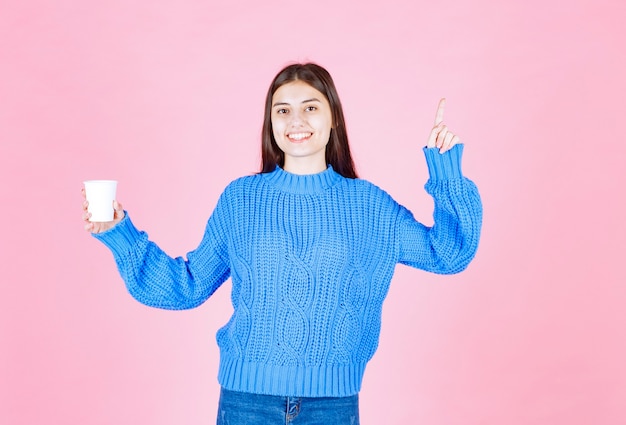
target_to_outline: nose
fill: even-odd
[[[290,118],[290,125],[293,127],[300,127],[304,125],[305,119],[302,114],[302,113],[298,111],[295,111],[291,113]]]

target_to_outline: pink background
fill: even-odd
[[[120,199],[138,224],[171,255],[182,255],[196,247],[218,195],[231,179],[258,170],[263,97],[271,79],[282,66],[296,60],[314,60],[331,70],[344,103],[353,149],[361,176],[383,187],[427,224],[431,222],[432,202],[422,189],[427,177],[422,151],[440,95],[448,98],[446,121],[466,141],[465,172],[479,185],[485,206],[484,231],[478,255],[467,271],[457,276],[437,276],[399,266],[385,308],[380,348],[367,370],[361,396],[363,424],[626,424],[625,159],[624,122],[626,14],[624,1],[592,0],[504,2],[478,0],[347,2],[336,1],[298,2],[123,1],[87,2],[78,0],[3,2],[0,6],[0,163],[2,292],[0,298],[0,424],[214,424],[218,393],[216,331],[230,316],[229,283],[200,308],[180,313],[142,307],[127,294],[109,251],[82,230],[80,187],[85,178],[118,178]]]

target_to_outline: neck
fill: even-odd
[[[288,172],[293,174],[300,175],[306,175],[317,174],[327,169],[327,166],[325,162],[325,158],[321,158],[321,160],[312,161],[310,158],[300,158],[286,157],[283,169]]]
[[[315,174],[301,175],[291,173],[278,166],[271,172],[262,174],[263,178],[277,189],[286,192],[297,194],[303,194],[308,195],[325,193],[329,189],[344,180],[342,176],[335,172],[330,165],[323,171]]]

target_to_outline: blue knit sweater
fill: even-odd
[[[129,291],[137,300],[149,306],[167,309],[188,309],[202,304],[227,278],[232,277],[233,316],[216,334],[221,354],[218,381],[229,390],[284,396],[344,396],[358,393],[365,368],[377,348],[381,323],[381,311],[396,264],[400,263],[436,273],[455,273],[463,270],[474,256],[478,245],[482,216],[481,202],[475,185],[463,176],[461,170],[462,144],[443,154],[434,149],[424,149],[430,174],[426,189],[434,198],[434,226],[429,227],[417,222],[409,211],[394,201],[386,192],[365,180],[344,178],[331,168],[314,175],[293,175],[278,167],[274,172],[243,177],[232,182],[222,194],[209,220],[200,246],[183,258],[171,258],[133,226],[128,214],[118,225],[106,232],[94,235],[110,248]]]

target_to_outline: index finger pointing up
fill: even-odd
[[[435,126],[439,125],[443,121],[444,111],[446,99],[442,98],[439,102],[436,115],[435,122]]]

